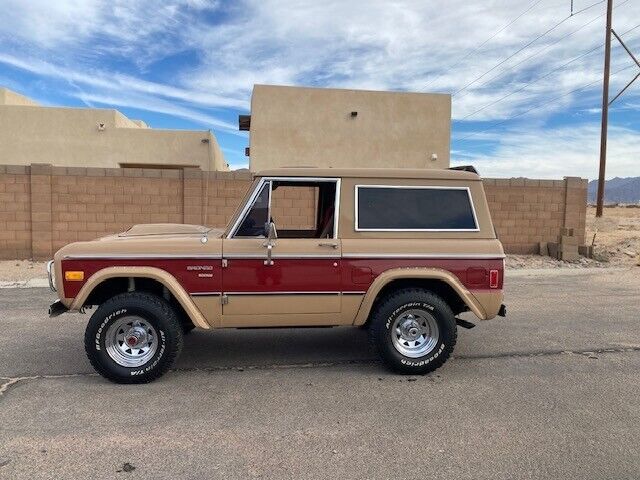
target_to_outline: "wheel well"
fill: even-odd
[[[371,311],[375,309],[378,303],[391,292],[406,288],[419,288],[430,291],[442,298],[449,306],[455,315],[470,310],[455,290],[447,283],[441,280],[435,279],[418,279],[399,279],[391,281],[383,287],[376,297],[372,306]]]
[[[182,323],[192,323],[191,319],[182,306],[169,289],[165,287],[162,283],[152,278],[140,277],[117,277],[106,279],[95,287],[84,302],[83,307],[90,306],[99,305],[116,295],[133,291],[149,293],[167,300]]]

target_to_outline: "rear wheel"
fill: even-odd
[[[407,374],[426,374],[440,367],[449,357],[456,343],[457,334],[455,318],[448,304],[431,292],[421,289],[402,289],[390,294],[380,302],[372,313],[369,332],[371,342],[387,366],[398,373]]]
[[[119,383],[147,383],[161,376],[172,366],[182,347],[182,327],[173,309],[164,299],[147,293],[132,292],[118,295],[103,303],[90,318],[85,334],[85,349],[92,366],[107,379]]]

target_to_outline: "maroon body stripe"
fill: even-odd
[[[220,292],[222,287],[221,260],[214,258],[184,258],[176,259],[166,258],[150,259],[146,258],[136,259],[96,259],[84,258],[82,259],[66,259],[61,262],[64,279],[64,272],[70,270],[80,270],[85,272],[84,278],[86,282],[93,274],[104,268],[123,266],[142,266],[159,268],[166,271],[176,278],[188,293]],[[76,297],[85,282],[70,281],[64,280],[64,297],[71,298]],[[189,270],[188,267],[199,267],[212,268],[209,270]],[[214,276],[199,276],[210,274]]]
[[[101,269],[117,266],[144,266],[162,269],[173,275],[189,294],[220,292],[266,293],[271,292],[366,292],[375,278],[387,270],[395,268],[436,268],[448,271],[455,275],[466,288],[473,291],[495,291],[503,288],[503,259],[411,258],[374,258],[274,258],[274,265],[265,266],[262,259],[229,258],[227,268],[222,268],[220,259],[209,258],[107,259],[66,259],[62,261],[62,271],[81,270],[85,272],[85,281]],[[71,298],[76,296],[84,283],[64,280],[64,297]],[[489,285],[489,270],[499,270],[498,289],[491,289]]]
[[[340,259],[336,258],[320,259],[298,258],[274,259],[274,264],[266,267],[263,259],[243,259],[229,258],[228,267],[223,270],[223,291],[228,292],[254,292],[258,293],[271,292],[337,292],[341,290]]]
[[[503,259],[484,259],[426,258],[422,259],[414,258],[343,258],[342,263],[342,290],[346,292],[353,291],[366,291],[375,278],[387,270],[395,268],[437,268],[453,273],[468,290],[498,290],[503,288]],[[499,281],[497,289],[490,289],[489,282],[489,272],[492,268],[499,271]]]

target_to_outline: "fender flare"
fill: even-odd
[[[149,278],[157,281],[167,288],[174,296],[184,309],[191,320],[197,327],[209,330],[210,326],[189,295],[175,277],[164,270],[154,267],[137,267],[117,266],[102,269],[93,274],[85,283],[78,294],[73,300],[69,306],[69,310],[79,310],[94,289],[103,282],[108,279],[115,278]]]
[[[480,319],[486,319],[486,314],[483,307],[471,293],[460,281],[457,277],[450,272],[439,268],[393,268],[385,271],[376,278],[370,286],[365,295],[362,301],[353,325],[359,326],[364,324],[369,316],[375,300],[380,292],[385,286],[394,281],[400,279],[429,279],[442,281],[451,287],[472,312]]]

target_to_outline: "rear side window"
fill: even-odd
[[[355,192],[356,214],[356,230],[361,231],[477,231],[478,227],[469,189],[465,187],[426,187],[404,186],[368,186],[358,185]]]

